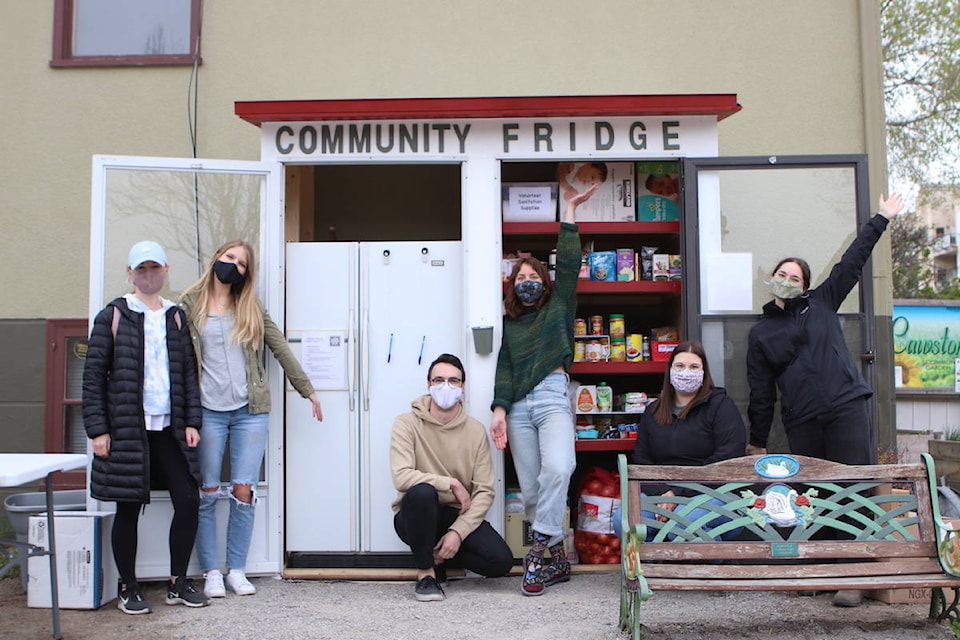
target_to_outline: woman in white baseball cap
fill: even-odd
[[[141,241],[129,250],[127,267],[133,291],[108,303],[94,320],[84,370],[82,403],[85,428],[94,450],[91,478],[91,493],[96,499],[118,503],[112,531],[113,554],[120,574],[119,608],[127,614],[147,614],[152,611],[140,590],[135,573],[139,514],[150,499],[151,488],[167,487],[174,509],[169,535],[170,576],[165,603],[201,607],[209,602],[193,585],[186,575],[198,525],[200,466],[197,451],[202,414],[195,356],[185,313],[171,301],[159,296],[169,270],[165,250],[155,241]]]

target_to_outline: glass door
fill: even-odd
[[[160,294],[173,301],[200,276],[215,250],[227,240],[242,238],[258,249],[258,295],[275,321],[283,327],[283,234],[281,210],[282,166],[278,163],[268,163],[202,159],[94,156],[92,180],[89,322],[108,301],[131,290],[126,273],[126,256],[131,245],[140,240],[155,240],[165,248],[170,266],[168,282]],[[271,413],[267,454],[258,492],[257,518],[247,569],[249,573],[275,572],[281,569],[282,554],[283,488],[282,460],[284,425],[282,371],[271,357],[268,366],[274,409]],[[143,579],[168,576],[166,533],[172,509],[167,492],[163,491],[153,493],[152,508],[144,512],[137,572]],[[220,531],[223,535],[228,504],[217,505]],[[189,568],[192,574],[199,572],[195,559]]]
[[[864,155],[828,156],[756,157],[685,159],[683,165],[683,246],[686,336],[703,341],[717,385],[724,386],[746,416],[749,394],[746,373],[747,336],[750,329],[762,313],[762,306],[772,299],[767,283],[776,264],[785,257],[803,257],[811,266],[811,289],[824,280],[870,215],[867,162]],[[861,360],[864,378],[877,390],[877,376],[873,361],[875,339],[871,268],[868,260],[860,283],[848,296],[838,312],[850,353]],[[773,452],[788,450],[778,410],[769,446]],[[872,417],[876,415],[876,395],[868,407]],[[877,435],[874,423],[874,448]]]

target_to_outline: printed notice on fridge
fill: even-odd
[[[301,363],[305,372],[309,377],[313,386],[318,390],[346,390],[347,354],[346,333],[341,331],[311,331],[302,333],[301,342]]]
[[[752,291],[751,287],[752,259],[752,254],[746,253],[724,253],[711,255],[705,263],[709,265],[706,298],[706,313],[713,313],[725,311],[748,311],[752,309]]]

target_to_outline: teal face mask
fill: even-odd
[[[799,297],[803,292],[803,286],[799,283],[794,282],[786,279],[773,276],[769,283],[772,294],[776,297],[783,299],[791,299]]]

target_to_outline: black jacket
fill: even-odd
[[[691,408],[686,418],[681,419],[675,416],[670,425],[662,425],[655,420],[654,416],[659,400],[648,406],[640,421],[633,456],[634,464],[659,465],[700,466],[744,455],[746,444],[746,428],[736,405],[723,388],[715,388],[711,395],[696,402]],[[648,495],[661,495],[671,487],[650,484],[642,489]]]
[[[750,444],[765,448],[773,419],[778,387],[780,391],[781,417],[785,428],[810,419],[858,397],[868,397],[873,394],[854,361],[846,344],[837,312],[841,304],[860,279],[864,265],[889,222],[884,216],[876,215],[867,223],[822,284],[796,299],[787,300],[783,310],[772,300],[764,306],[762,316],[750,331],[748,340],[747,373],[750,390],[748,414],[751,429]]]
[[[90,338],[83,375],[82,408],[85,428],[89,439],[108,433],[112,439],[108,458],[93,457],[90,493],[96,500],[149,503],[151,487],[150,461],[143,409],[144,361],[144,315],[129,309],[125,298],[116,298],[96,316]],[[166,311],[166,322],[171,398],[171,426],[188,463],[191,474],[199,486],[201,479],[196,449],[186,446],[185,427],[201,428],[202,412],[195,359],[186,317],[179,307],[173,306]],[[115,307],[120,313],[115,338],[112,327]]]

